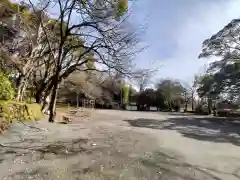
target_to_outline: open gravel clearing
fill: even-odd
[[[33,125],[41,129],[34,129],[27,127],[22,124],[14,124],[11,129],[0,137],[0,142],[2,146],[0,149],[0,179],[9,180],[79,180],[98,180],[102,179],[111,180],[121,179],[128,180],[221,180],[235,180],[240,179],[240,140],[239,136],[240,132],[240,125],[236,122],[226,122],[206,117],[201,117],[173,115],[154,113],[102,110],[97,110],[92,113],[91,119],[84,119],[77,114],[72,123],[67,125],[61,124],[49,124],[46,120]]]

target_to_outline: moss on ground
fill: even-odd
[[[57,103],[56,108],[58,108],[56,109],[60,111],[73,110],[78,108],[75,106],[68,106],[68,104]]]
[[[6,101],[0,100],[0,134],[9,128],[12,121],[17,120],[23,121],[30,120],[40,120],[43,116],[42,112],[41,111],[41,105],[35,103],[29,104],[24,102],[10,101]]]
[[[40,120],[43,116],[42,112],[41,111],[41,105],[35,103],[29,104],[24,102],[20,102],[14,101],[10,100],[12,101],[0,101],[1,119],[0,123],[2,122],[6,124],[10,124],[12,121],[17,120],[25,121],[28,120]]]
[[[31,115],[32,116],[34,120],[40,120],[43,116],[43,112],[42,114],[41,108],[42,108],[40,104],[34,103],[30,103],[32,104],[26,104],[27,109],[30,111]]]

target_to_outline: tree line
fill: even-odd
[[[66,79],[73,73],[77,71],[90,73],[94,71],[105,72],[110,74],[119,73],[126,75],[131,74],[132,64],[132,57],[135,52],[130,49],[138,43],[136,32],[130,30],[127,25],[128,14],[127,16],[128,3],[127,0],[114,1],[94,0],[70,0],[24,1],[20,3],[14,3],[8,0],[2,0],[0,3],[1,8],[0,13],[1,28],[0,39],[1,46],[0,50],[1,64],[0,68],[3,73],[2,77],[8,77],[16,90],[15,98],[19,101],[23,101],[27,89],[32,90],[37,103],[43,103],[49,96],[50,102],[48,109],[50,110],[49,122],[53,122],[55,117],[57,96],[59,87],[65,78]],[[55,14],[51,16],[51,9],[54,9]]]
[[[196,76],[195,81],[197,87],[197,91],[200,98],[207,103],[209,114],[211,111],[218,104],[222,102],[232,108],[238,109],[240,94],[239,95],[240,85],[240,65],[239,61],[240,57],[240,19],[234,19],[220,30],[207,39],[203,42],[202,51],[199,56],[199,58],[216,58],[214,62],[210,63],[205,73],[201,75]]]
[[[184,85],[180,82],[176,80],[170,79],[163,79],[158,81],[154,84],[155,88],[148,88],[150,81],[145,81],[144,84],[136,84],[141,81],[137,78],[133,79],[136,85],[134,86],[129,86],[128,88],[124,89],[125,84],[121,82],[122,76],[119,74],[115,74],[115,76],[105,76],[101,75],[93,76],[86,82],[87,74],[83,75],[78,72],[74,72],[74,76],[70,76],[62,86],[60,87],[59,92],[61,95],[59,100],[62,103],[72,103],[73,105],[77,105],[77,103],[81,103],[81,99],[87,98],[96,100],[96,107],[103,108],[118,108],[125,109],[129,106],[136,106],[138,110],[149,111],[152,106],[162,111],[173,111],[171,110],[179,111],[181,107],[186,110],[192,110],[192,107],[195,102],[192,89]]]
[[[1,0],[0,5],[0,72],[1,99],[15,99],[22,102],[28,97],[34,97],[36,102],[45,106],[46,99],[50,99],[49,108],[49,121],[54,122],[57,101],[67,102],[71,95],[77,104],[81,98],[94,98],[99,106],[112,107],[113,102],[117,102],[125,108],[127,104],[135,102],[139,110],[149,110],[151,106],[166,110],[178,110],[182,105],[186,111],[190,105],[193,111],[196,107],[195,91],[200,98],[202,102],[206,102],[210,112],[215,101],[227,100],[234,104],[239,102],[239,55],[240,47],[239,34],[240,30],[239,19],[235,19],[211,37],[203,42],[203,48],[198,58],[217,57],[217,61],[211,63],[204,75],[197,75],[191,87],[177,81],[170,79],[161,80],[150,84],[154,84],[154,88],[150,89],[147,86],[155,74],[155,70],[142,69],[138,71],[133,63],[134,55],[141,49],[133,50],[139,42],[138,33],[129,27],[128,0],[116,0],[49,0],[25,1],[18,3],[14,3],[8,0]],[[131,86],[129,92],[122,80],[126,78],[133,79],[138,86],[138,92]]]

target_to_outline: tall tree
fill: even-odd
[[[198,88],[197,86],[197,92],[199,97],[202,98],[206,99],[207,100],[208,110],[209,114],[211,114],[212,108],[212,100],[215,99],[215,95],[214,82],[214,76],[207,74],[204,75],[199,77],[197,84]]]
[[[36,51],[39,47],[40,42],[39,41],[39,33],[40,21],[37,20],[42,17],[42,11],[33,12],[25,5],[13,4],[11,2],[9,6],[5,5],[11,14],[10,14],[4,18],[2,16],[2,22],[6,22],[8,29],[15,31],[14,38],[9,38],[7,33],[4,34],[4,40],[3,44],[1,48],[1,56],[3,60],[10,62],[14,66],[17,71],[18,80],[17,81],[17,90],[18,88],[17,97],[18,100],[22,100],[27,84],[31,74],[36,66],[36,63],[42,54],[43,53],[36,53]]]
[[[164,79],[166,80],[161,80],[156,86],[158,91],[162,93],[165,98],[165,100],[170,110],[171,108],[172,110],[172,104],[174,100],[178,101],[180,97],[182,97],[185,90],[181,83],[177,81],[169,79]]]
[[[144,91],[147,86],[152,83],[151,81],[152,77],[159,71],[156,69],[139,69],[134,72],[133,71],[132,78],[135,80],[140,91]]]
[[[207,57],[214,56],[219,59],[211,64],[207,72],[212,75],[212,79],[214,83],[213,88],[216,94],[220,95],[223,93],[228,95],[228,97],[239,97],[240,83],[240,66],[239,62],[240,56],[240,19],[234,19],[229,23],[222,29],[211,37],[203,42],[203,47],[202,52],[199,56],[199,58],[203,58]]]
[[[58,16],[56,25],[55,27],[58,35],[55,39],[54,47],[50,48],[52,54],[54,54],[54,66],[52,75],[49,79],[48,86],[51,91],[50,115],[49,119],[50,123],[54,121],[55,108],[58,86],[61,81],[80,67],[86,67],[80,70],[90,70],[86,65],[89,61],[88,54],[93,53],[95,57],[94,62],[108,69],[113,69],[122,73],[128,73],[131,63],[128,58],[130,47],[136,44],[135,33],[128,32],[125,25],[125,19],[120,17],[126,12],[126,1],[98,1],[86,0],[82,1],[72,0],[60,0],[56,2],[55,10],[58,8]],[[49,39],[49,33],[44,26],[41,25],[45,36],[48,41]],[[72,58],[74,51],[79,51],[76,57]],[[73,44],[69,43],[74,38],[78,38]],[[74,21],[73,17],[79,16],[79,19]],[[49,0],[49,7],[53,2]],[[32,7],[34,7],[33,3],[29,0]],[[126,68],[126,63],[130,65]]]

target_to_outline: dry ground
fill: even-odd
[[[21,124],[16,124],[7,132],[0,137],[0,179],[9,180],[81,180],[98,180],[102,179],[111,180],[209,180],[235,180],[240,179],[240,149],[239,144],[240,125],[236,122],[232,122],[206,117],[185,116],[173,114],[135,112],[102,110],[93,111],[90,119],[82,117],[81,113],[77,113],[71,124],[49,124],[45,120],[33,125],[41,129],[30,128]]]

